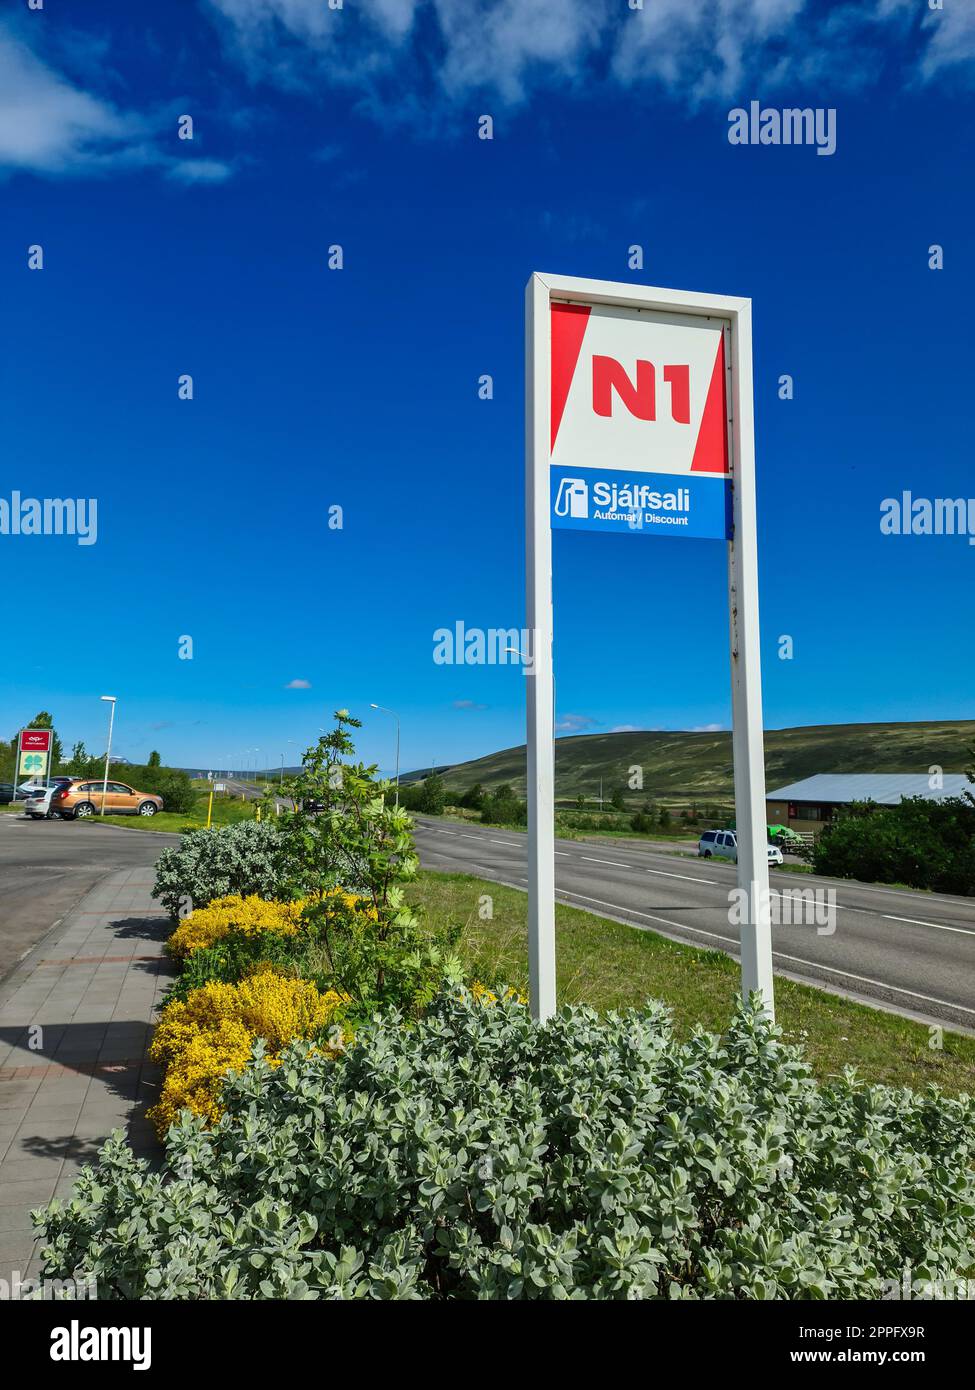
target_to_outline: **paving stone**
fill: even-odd
[[[30,1206],[18,1201],[15,1205],[0,1205],[0,1233],[6,1233],[12,1231],[31,1232],[33,1228],[30,1218]]]
[[[144,1115],[145,1101],[156,1100],[159,1071],[143,1061],[162,994],[176,970],[162,953],[166,916],[150,896],[152,881],[144,869],[118,873],[103,881],[67,916],[58,933],[17,967],[0,998],[0,1275],[8,1257],[22,1262],[24,1276],[40,1274],[39,1260],[28,1211],[70,1191],[80,1166],[92,1160],[113,1129],[126,1130],[149,1158],[162,1152]],[[31,1048],[29,1029],[41,1025],[40,1048]]]
[[[35,1238],[28,1232],[0,1232],[0,1277],[10,1283],[10,1275],[15,1269],[23,1278],[33,1253]]]

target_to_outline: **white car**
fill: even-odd
[[[24,814],[30,818],[39,819],[51,818],[53,814],[51,810],[51,795],[61,789],[71,779],[60,777],[52,779],[50,785],[32,785],[27,792],[26,798],[24,802]]]
[[[737,836],[735,830],[709,830],[701,835],[698,849],[699,857],[712,857],[725,858],[737,863],[738,855]],[[782,865],[784,861],[781,849],[774,845],[768,843],[767,848],[768,864]]]
[[[43,786],[34,788],[28,791],[24,804],[24,815],[34,819],[42,819],[50,817],[50,805],[52,793],[58,788],[52,785],[47,787]]]

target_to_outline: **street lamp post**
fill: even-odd
[[[100,814],[104,817],[107,792],[107,785],[109,774],[110,759],[115,709],[117,697],[104,695],[99,698],[110,704],[110,714],[104,775]]]
[[[371,702],[369,707],[390,714],[396,721],[396,746],[395,769],[395,805],[398,809],[400,765],[400,716],[395,711]]]

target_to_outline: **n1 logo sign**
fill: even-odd
[[[614,390],[630,413],[640,419],[651,421],[656,420],[655,364],[642,360],[636,362],[637,380],[635,388],[629,378],[623,365],[612,358],[598,355],[592,358],[592,381],[593,409],[598,416],[612,416]],[[672,365],[663,368],[663,379],[671,385],[671,413],[674,420],[683,424],[690,424],[689,387],[689,367]]]
[[[566,529],[625,530],[638,533],[730,538],[732,532],[726,345],[727,322],[720,319],[609,306],[554,302],[551,307],[551,437],[552,525]]]

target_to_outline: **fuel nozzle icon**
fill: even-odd
[[[582,479],[562,478],[554,506],[555,515],[559,517],[579,518],[583,519],[588,518],[589,510],[588,484]]]

